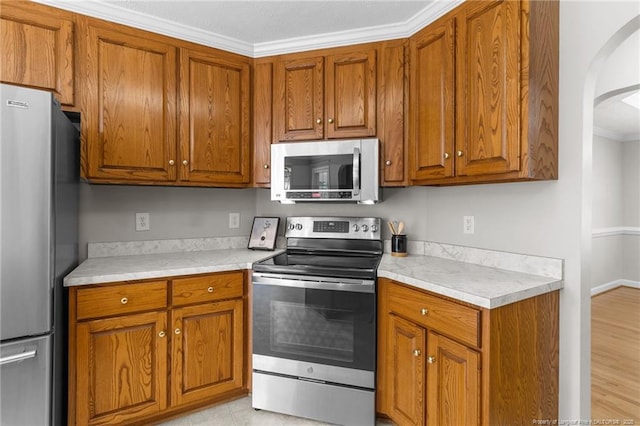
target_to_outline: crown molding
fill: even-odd
[[[464,2],[464,0],[435,0],[415,15],[404,22],[337,32],[287,39],[254,44],[254,57],[263,57],[333,47],[346,46],[378,41],[389,40],[408,37]]]
[[[274,41],[254,44],[208,31],[185,25],[124,8],[114,3],[108,3],[98,0],[86,1],[52,0],[32,0],[38,3],[145,30],[254,58],[333,47],[350,45],[408,37],[465,1],[463,0],[435,0],[415,15],[404,22],[372,27]]]
[[[41,0],[33,0],[35,2],[89,16],[145,30],[183,40],[247,56],[253,57],[253,45],[243,41],[161,18],[155,17],[139,12],[124,8],[114,3],[105,3],[99,0],[85,1]]]

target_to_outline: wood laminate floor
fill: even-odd
[[[606,424],[627,424],[640,425],[640,289],[627,287],[619,287],[613,290],[594,296],[591,303],[591,391],[592,395],[591,408],[592,420],[611,420],[620,422]]]

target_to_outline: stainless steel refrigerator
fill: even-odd
[[[79,137],[78,130],[64,114],[53,96],[47,92],[4,84],[0,84],[0,367],[0,425],[66,425],[67,302],[62,280],[78,263],[78,215]]]

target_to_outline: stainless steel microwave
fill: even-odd
[[[379,172],[379,142],[376,138],[367,139],[281,143],[271,144],[271,199],[283,203],[310,202],[357,202],[363,204],[372,204],[380,201]]]

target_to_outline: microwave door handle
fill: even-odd
[[[359,195],[360,191],[360,150],[357,146],[355,149],[354,147],[353,162],[353,195]]]

